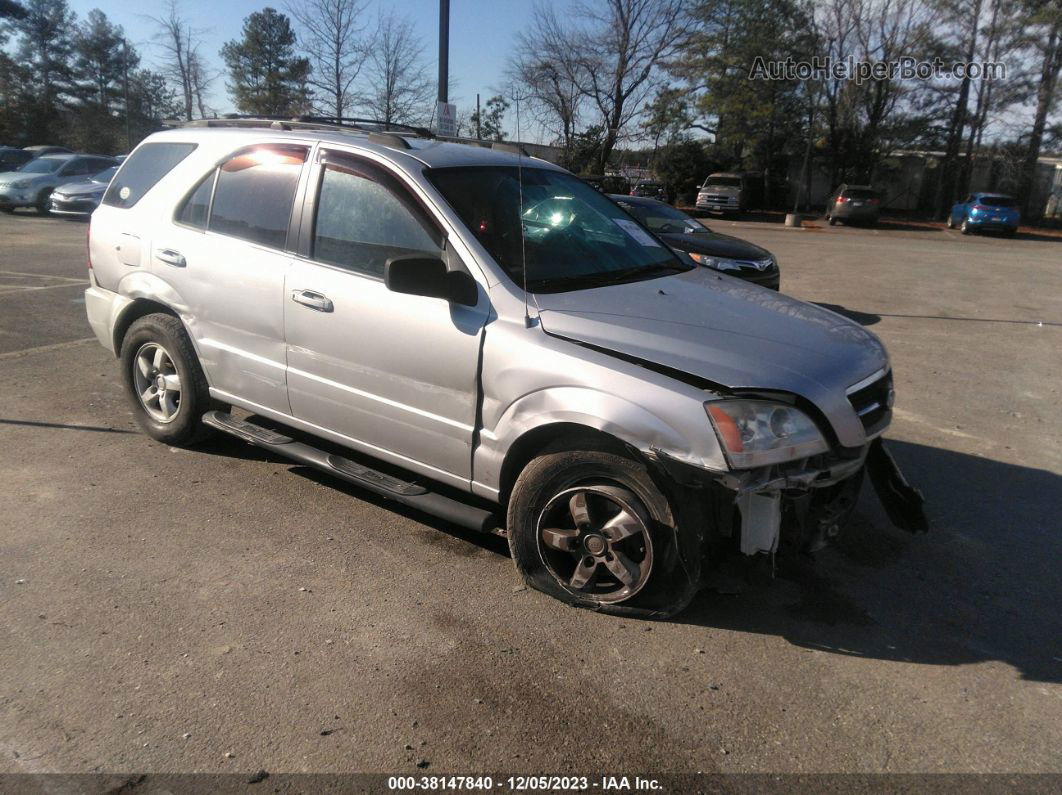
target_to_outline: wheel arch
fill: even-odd
[[[121,347],[125,336],[132,324],[142,317],[152,314],[164,314],[172,316],[180,320],[179,314],[169,306],[157,300],[146,298],[136,298],[124,308],[116,319],[112,333],[112,339],[116,357],[121,355]]]
[[[612,434],[589,425],[570,421],[557,421],[531,428],[517,438],[509,448],[502,463],[499,479],[499,500],[502,505],[506,504],[516,480],[525,467],[544,450],[560,439],[574,437],[594,440],[608,447],[613,447],[618,451],[624,451],[643,459],[642,453],[629,443]]]

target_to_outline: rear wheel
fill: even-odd
[[[967,219],[964,219],[960,226],[960,230],[962,234],[967,235],[971,234],[973,230],[969,224]]]
[[[209,435],[209,431],[201,422],[201,417],[210,407],[209,388],[191,343],[180,321],[175,317],[164,314],[150,314],[135,321],[130,327],[122,343],[120,360],[127,393],[139,424],[148,435],[160,442],[177,446],[193,444]]]
[[[514,485],[507,512],[508,541],[516,566],[530,586],[570,604],[613,613],[667,618],[685,607],[696,592],[699,579],[699,559],[690,548],[684,555],[678,512],[642,462],[609,440],[588,437],[575,443],[548,449],[525,468]]]
[[[836,218],[831,214],[830,213],[827,217],[828,224],[831,226],[835,226],[837,222]]]

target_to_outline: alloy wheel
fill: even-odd
[[[180,407],[182,387],[180,377],[173,362],[172,356],[159,343],[149,342],[140,347],[133,359],[133,377],[136,393],[143,408],[154,421],[162,423],[170,423],[176,416]]]
[[[552,498],[541,512],[536,529],[539,551],[544,564],[560,585],[567,590],[602,603],[614,603],[628,599],[638,593],[648,581],[653,566],[653,552],[648,513],[636,496],[626,489],[606,484],[578,486],[564,490]]]

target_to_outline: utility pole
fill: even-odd
[[[124,91],[125,123],[127,144],[126,151],[129,152],[132,148],[132,141],[130,111],[130,100],[129,83],[128,66],[129,50],[127,40],[123,38],[123,85]]]
[[[448,103],[448,61],[449,39],[449,0],[440,0],[439,35],[438,80],[438,103]]]
[[[476,136],[477,140],[481,139],[481,119],[480,96],[478,92],[476,98]]]

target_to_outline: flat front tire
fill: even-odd
[[[136,419],[144,431],[155,440],[174,446],[192,445],[209,435],[209,430],[201,422],[201,417],[210,407],[209,388],[191,342],[179,320],[168,314],[150,314],[136,320],[129,328],[122,342],[120,360],[125,387]]]
[[[617,614],[657,618],[670,617],[684,608],[695,594],[699,583],[699,543],[683,539],[679,516],[686,514],[666,495],[645,464],[617,444],[589,437],[549,448],[527,465],[514,484],[507,511],[507,525],[510,549],[516,566],[528,585],[569,604]]]

